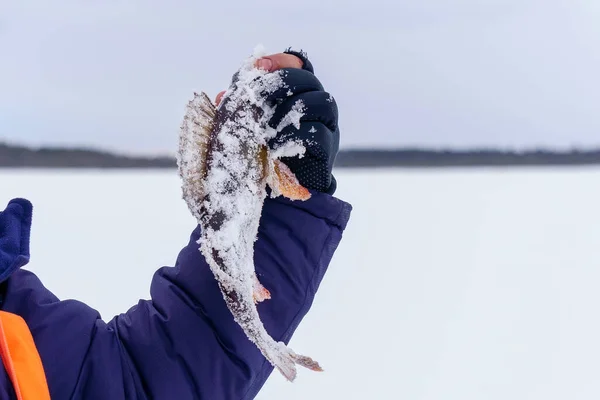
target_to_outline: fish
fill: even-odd
[[[310,191],[301,185],[295,175],[280,159],[292,156],[303,157],[305,149],[301,143],[292,141],[273,149],[268,142],[291,123],[298,127],[305,106],[299,100],[276,128],[268,124],[278,105],[267,102],[267,96],[285,85],[282,71],[268,72],[255,66],[255,61],[266,53],[259,45],[239,68],[217,107],[204,92],[196,93],[187,105],[180,131],[177,161],[179,174],[182,182],[182,197],[201,228],[199,250],[206,260],[217,282],[229,310],[246,335],[258,348],[267,360],[289,381],[294,381],[297,375],[296,364],[314,371],[323,371],[322,367],[310,357],[297,354],[283,343],[273,339],[266,330],[258,314],[257,304],[267,300],[274,301],[269,290],[262,285],[256,273],[254,262],[254,246],[258,236],[259,223],[265,198],[282,196],[295,201],[305,201],[311,198]]]

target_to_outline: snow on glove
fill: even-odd
[[[277,147],[289,141],[299,141],[305,146],[306,151],[302,157],[285,157],[281,159],[297,177],[301,185],[307,188],[333,195],[336,189],[337,183],[332,174],[332,169],[339,147],[338,109],[334,98],[326,91],[314,74],[314,70],[305,53],[288,50],[284,53],[295,55],[303,61],[303,69],[286,68],[282,69],[283,73],[284,87],[270,95],[268,100],[278,103],[276,111],[270,122],[271,127],[276,128],[281,120],[292,108],[297,101],[302,100],[304,107],[299,130],[292,124],[284,128],[270,143],[271,147]]]

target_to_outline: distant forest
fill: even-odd
[[[376,150],[366,149],[362,150],[341,150],[336,159],[335,168],[423,167],[443,167],[522,166],[590,165],[600,164],[600,150],[576,150],[561,152],[544,150],[524,151],[520,152],[495,150],[438,150],[416,149]],[[61,148],[34,148],[0,143],[0,168],[176,168],[176,160],[171,157],[138,157],[122,155],[91,149]]]

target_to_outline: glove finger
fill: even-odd
[[[323,91],[324,89],[322,85],[315,75],[304,69],[290,68],[284,68],[268,74],[281,74],[282,80],[282,85],[271,93],[263,92],[260,94],[271,107],[282,102],[292,96],[313,91]],[[239,74],[239,71],[232,75],[231,83],[232,82],[236,81]],[[260,76],[254,80],[262,79]]]
[[[338,108],[335,99],[329,93],[322,91],[313,91],[300,94],[290,98],[278,105],[273,116],[269,122],[269,124],[272,128],[276,128],[299,100],[303,105],[303,115],[300,119],[301,122],[320,122],[327,126],[332,131],[337,130],[338,112]]]
[[[300,123],[300,128],[296,129],[292,124],[281,131],[278,136],[270,140],[269,147],[276,148],[291,141],[299,142],[306,147],[306,154],[310,154],[316,157],[325,159],[329,158],[330,149],[335,149],[336,145],[339,140],[339,130],[331,131],[327,126],[320,122],[312,121],[309,121]]]
[[[283,85],[272,93],[266,94],[266,100],[271,104],[281,103],[281,102],[290,97],[307,92],[318,91],[323,91],[324,89],[320,81],[311,72],[301,69],[287,68],[274,73],[281,73],[282,75]]]

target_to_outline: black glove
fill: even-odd
[[[338,111],[336,102],[332,96],[326,92],[321,84],[314,74],[314,69],[304,52],[298,52],[287,49],[285,53],[295,55],[303,61],[303,69],[284,68],[283,79],[286,85],[269,96],[268,100],[278,104],[276,111],[270,122],[271,127],[276,128],[281,120],[291,109],[298,100],[302,100],[304,104],[304,115],[300,120],[300,129],[296,129],[294,125],[288,125],[270,143],[272,148],[292,140],[302,142],[306,149],[304,157],[285,157],[281,159],[297,177],[301,185],[307,188],[333,195],[336,189],[337,183],[332,174],[332,170],[339,147]]]

